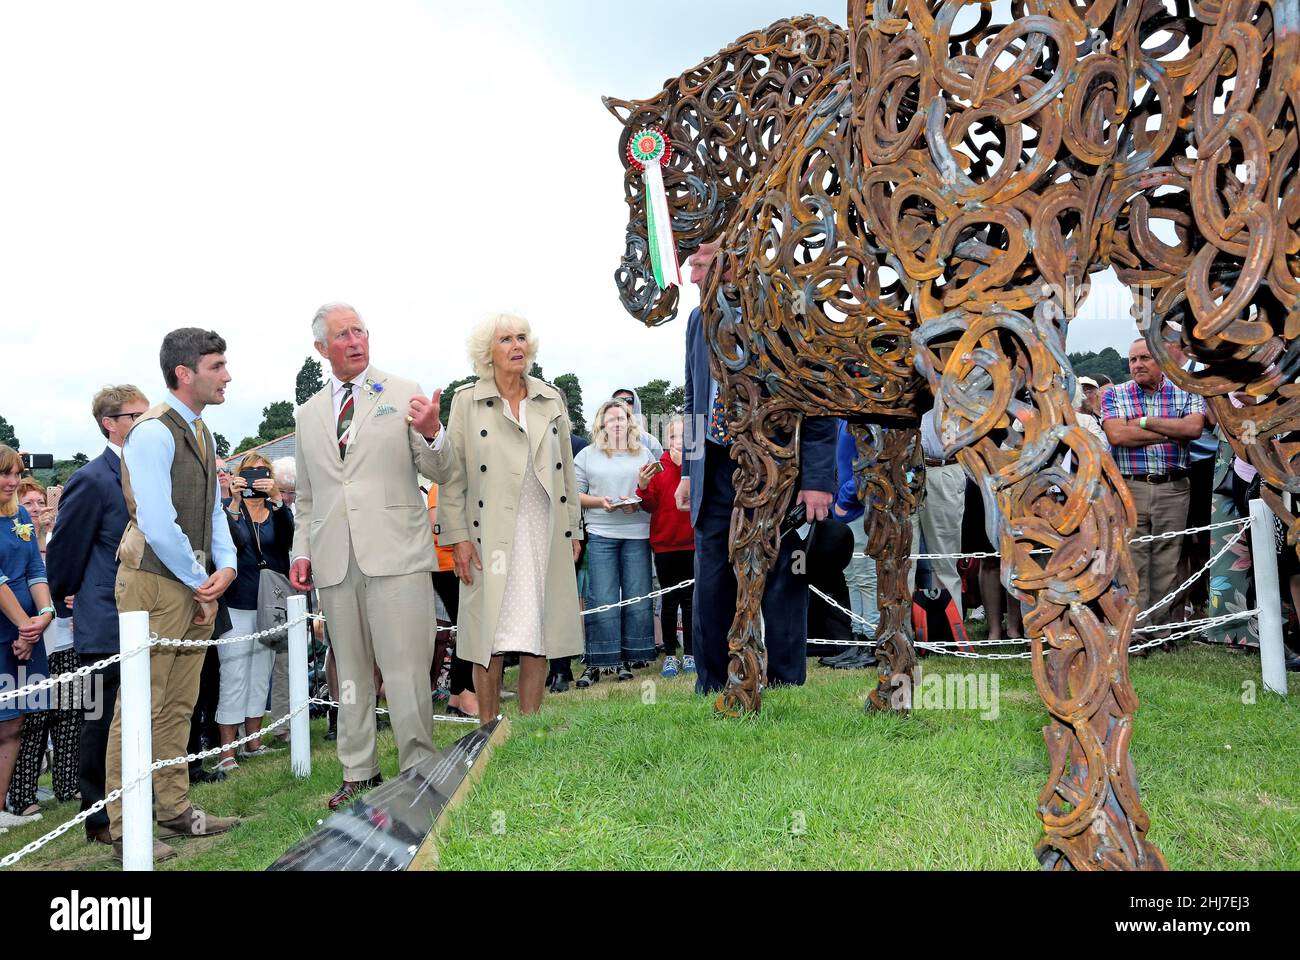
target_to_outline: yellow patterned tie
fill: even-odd
[[[201,462],[206,463],[206,452],[205,431],[203,422],[201,418],[196,418],[193,425],[195,429]]]

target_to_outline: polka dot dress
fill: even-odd
[[[510,564],[508,569],[501,610],[492,647],[492,655],[515,652],[544,656],[544,602],[551,533],[551,504],[548,492],[537,478],[531,462],[526,462],[516,520]],[[515,421],[506,404],[506,418],[527,429],[526,399],[520,406],[520,421]],[[531,441],[524,459],[529,460],[531,453]]]

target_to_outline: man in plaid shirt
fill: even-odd
[[[1191,488],[1188,474],[1190,442],[1200,437],[1206,422],[1204,399],[1181,389],[1166,379],[1143,339],[1135,341],[1128,352],[1132,381],[1117,385],[1104,393],[1102,407],[1103,427],[1111,444],[1113,458],[1129,485],[1137,512],[1139,537],[1186,529]],[[1182,546],[1178,538],[1133,545],[1132,556],[1139,580],[1139,609],[1145,611],[1173,588]],[[1166,623],[1176,604],[1171,602],[1149,617],[1150,624]]]

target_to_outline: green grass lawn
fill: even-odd
[[[664,681],[649,670],[630,683],[609,683],[548,698],[541,714],[521,719],[508,701],[513,735],[495,754],[467,803],[454,814],[441,842],[441,869],[842,869],[887,868],[1036,869],[1032,848],[1042,832],[1033,811],[1048,768],[1040,731],[1046,720],[1025,661],[974,661],[930,657],[926,671],[999,674],[1000,716],[982,720],[978,711],[919,711],[906,718],[863,714],[862,701],[875,675],[865,671],[838,672],[812,666],[808,686],[768,691],[762,715],[735,722],[716,718],[687,677]],[[1255,704],[1242,702],[1246,683],[1259,684],[1259,658],[1192,646],[1133,663],[1131,675],[1142,702],[1132,748],[1152,833],[1173,869],[1300,869],[1300,705],[1258,692]],[[195,787],[194,802],[215,813],[245,817],[247,821],[226,836],[175,843],[182,856],[159,869],[263,869],[325,818],[324,802],[340,782],[340,766],[315,721],[313,777],[297,782],[289,772],[288,751],[249,761],[226,783]],[[24,861],[19,868],[116,869],[107,848],[86,846],[80,826]],[[0,837],[2,855],[76,814],[75,804],[48,804],[44,821]],[[386,776],[397,770],[392,736],[381,733],[381,760]],[[466,732],[458,725],[437,724],[434,735],[444,745]]]

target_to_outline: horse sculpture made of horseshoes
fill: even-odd
[[[1131,497],[1107,450],[1077,422],[1071,402],[1076,384],[1066,353],[1066,325],[1093,272],[1111,267],[1136,296],[1138,324],[1167,378],[1206,398],[1237,454],[1261,471],[1264,497],[1296,542],[1300,521],[1283,506],[1282,492],[1300,493],[1296,464],[1300,445],[1277,440],[1300,426],[1300,173],[1300,0],[1021,0],[996,19],[993,5],[962,0],[849,0],[847,31],[820,17],[791,18],[746,35],[642,101],[605,100],[620,123],[630,215],[626,251],[616,278],[625,308],[649,326],[675,317],[677,290],[655,280],[666,212],[679,257],[715,240],[722,246],[702,297],[704,331],[727,410],[738,477],[731,552],[739,586],[727,687],[716,708],[732,715],[760,709],[765,663],[758,612],[767,572],[778,553],[778,525],[795,491],[799,427],[804,416],[844,416],[855,433],[869,551],[880,567],[879,685],[867,708],[889,710],[916,663],[906,628],[910,524],[924,480],[917,426],[922,412],[936,406],[945,447],[980,487],[1005,586],[1022,605],[1036,684],[1052,719],[1044,731],[1052,768],[1037,809],[1044,826],[1037,859],[1051,869],[1163,869],[1164,857],[1151,842],[1128,746],[1138,702],[1128,676],[1128,648],[1136,616],[1137,577],[1127,547],[1137,522]],[[665,142],[659,224],[647,216],[646,169],[627,148],[634,134],[657,131]],[[1190,373],[1172,360],[1168,344],[1178,344],[1204,368]],[[1228,395],[1240,390],[1257,399],[1255,407],[1234,408]]]

